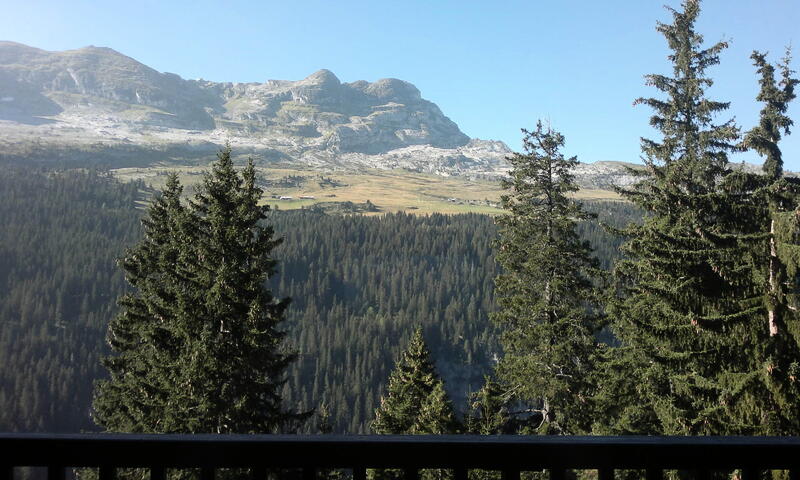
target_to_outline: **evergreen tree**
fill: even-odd
[[[390,376],[386,396],[381,398],[380,405],[376,410],[374,420],[371,425],[372,432],[380,434],[448,434],[457,433],[460,429],[452,404],[445,391],[443,381],[438,377],[422,334],[422,327],[417,327],[407,348],[402,354]],[[370,478],[391,480],[403,478],[402,471],[394,469],[370,470]],[[442,480],[451,478],[447,471],[440,469],[423,469],[420,476],[425,480]]]
[[[761,302],[762,289],[756,277],[759,260],[754,248],[764,237],[756,220],[761,214],[753,193],[757,186],[747,177],[731,173],[727,157],[739,135],[732,121],[715,125],[714,117],[729,105],[707,99],[704,92],[712,83],[705,70],[719,62],[719,53],[728,46],[723,41],[702,49],[703,38],[693,28],[700,11],[699,0],[684,0],[682,11],[671,10],[674,23],[657,25],[672,51],[673,76],[647,75],[647,83],[666,94],[666,99],[649,98],[636,100],[656,111],[649,122],[663,134],[661,141],[641,140],[647,175],[634,189],[621,192],[646,212],[644,223],[626,228],[629,239],[622,249],[629,259],[617,263],[615,270],[620,297],[610,305],[615,331],[624,346],[613,354],[609,365],[627,365],[618,372],[606,372],[612,377],[598,397],[608,396],[610,388],[626,387],[615,394],[624,407],[616,409],[614,417],[599,420],[616,433],[706,434],[738,434],[751,432],[753,422],[730,414],[748,401],[744,393],[753,379],[751,360],[760,344],[751,327],[764,311]]]
[[[373,432],[380,434],[432,434],[455,433],[459,430],[452,405],[444,389],[442,380],[438,377],[423,337],[421,328],[417,328],[407,348],[402,354],[389,378],[387,395],[381,398],[380,406],[375,413],[375,419],[371,426]]]
[[[186,278],[181,276],[182,262],[186,260],[183,251],[191,231],[188,212],[181,202],[182,189],[175,174],[171,174],[168,179],[165,189],[151,204],[142,223],[144,234],[142,240],[134,247],[128,250],[119,263],[135,292],[125,294],[119,301],[120,313],[110,322],[108,336],[109,345],[117,355],[104,358],[103,363],[108,370],[110,379],[98,381],[93,405],[95,422],[110,431],[146,433],[182,431],[182,425],[188,420],[185,409],[178,407],[175,402],[175,381],[180,374],[176,364],[182,352],[187,346],[178,326],[179,322],[186,320],[175,307],[177,302],[191,303],[194,299],[185,297],[188,292]]]
[[[489,327],[488,312],[495,310],[492,284],[497,268],[491,243],[496,234],[493,217],[478,214],[417,216],[404,214],[377,216],[338,216],[298,210],[270,214],[269,223],[286,239],[273,253],[280,261],[281,274],[271,277],[270,289],[294,298],[286,313],[291,344],[303,353],[286,374],[292,383],[281,390],[285,404],[305,410],[318,405],[323,397],[330,409],[331,428],[337,433],[367,433],[387,378],[404,346],[391,341],[404,336],[412,323],[425,325],[431,355],[461,366],[452,371],[455,392],[479,389],[494,363],[490,353],[499,350],[494,329]],[[57,171],[21,166],[0,171],[0,188],[8,200],[0,205],[0,244],[5,246],[0,257],[0,282],[10,287],[0,291],[0,364],[8,366],[0,372],[0,427],[10,431],[78,432],[98,430],[88,414],[95,380],[107,375],[99,359],[106,354],[108,323],[121,310],[108,298],[119,298],[130,289],[122,269],[113,265],[124,253],[123,245],[134,245],[142,239],[141,218],[148,212],[135,208],[147,188],[142,182],[119,183],[106,173],[89,171]],[[602,230],[597,221],[578,224],[581,237],[591,242],[602,263],[610,265],[618,252],[619,240]],[[620,226],[642,215],[628,202],[584,202],[585,207],[597,212],[601,220]],[[312,434],[319,429],[309,422],[301,430]],[[41,362],[41,358],[56,358],[55,362]],[[451,397],[455,405],[466,399]]]
[[[198,228],[198,238],[195,253],[197,260],[194,282],[202,294],[196,319],[201,319],[199,351],[186,366],[188,370],[196,372],[198,381],[192,383],[203,400],[199,406],[204,418],[203,430],[219,433],[265,433],[277,431],[306,416],[284,411],[281,403],[281,390],[285,382],[284,373],[294,356],[282,350],[282,342],[286,333],[279,329],[290,299],[276,300],[264,284],[275,272],[276,261],[272,257],[272,250],[281,243],[274,236],[273,227],[262,224],[270,207],[258,205],[263,192],[256,184],[254,163],[250,160],[240,176],[233,167],[230,148],[226,147],[221,153],[202,183],[191,205]]]
[[[485,435],[508,434],[517,433],[508,405],[507,391],[497,382],[486,376],[485,382],[481,389],[471,395],[470,411],[466,421],[466,429],[470,434]]]
[[[458,423],[455,416],[453,406],[444,388],[444,383],[440,380],[433,384],[433,389],[422,404],[418,417],[411,429],[408,433],[415,434],[446,434],[455,433],[458,429]]]
[[[790,67],[790,53],[787,48],[787,54],[780,65],[781,79],[776,83],[774,66],[767,62],[765,54],[755,51],[751,55],[760,77],[760,91],[756,99],[764,104],[761,111],[759,125],[747,132],[742,143],[744,148],[754,150],[764,157],[763,174],[759,179],[761,186],[756,192],[760,216],[757,220],[761,232],[767,232],[766,241],[757,243],[756,255],[761,258],[761,267],[758,271],[763,278],[766,321],[755,322],[752,329],[759,346],[752,361],[753,380],[748,393],[754,398],[733,413],[755,424],[754,433],[776,435],[792,435],[800,432],[800,408],[796,401],[800,388],[796,379],[800,370],[800,323],[797,314],[797,281],[787,275],[787,266],[794,271],[799,247],[797,243],[796,209],[800,206],[800,181],[784,177],[782,156],[779,144],[783,133],[788,135],[793,122],[786,114],[789,104],[795,97],[794,89],[798,82]]]
[[[795,87],[800,81],[793,77],[794,71],[790,69],[791,53],[788,48],[786,54],[779,66],[781,73],[781,80],[776,84],[775,73],[775,67],[766,60],[766,54],[756,51],[752,53],[751,57],[760,75],[759,83],[761,87],[756,99],[764,104],[760,114],[759,125],[747,132],[743,142],[743,147],[757,151],[764,159],[762,170],[769,181],[774,182],[783,180],[783,162],[781,150],[778,144],[782,137],[782,133],[788,135],[793,122],[786,114],[790,102],[796,98]]]
[[[276,300],[264,285],[276,268],[271,252],[279,243],[270,227],[262,225],[269,207],[258,205],[262,191],[256,186],[254,165],[251,160],[241,174],[235,171],[228,147],[218,157],[188,207],[180,203],[180,186],[173,176],[164,193],[150,208],[145,222],[145,239],[128,253],[121,263],[135,291],[121,300],[122,312],[108,330],[112,349],[117,353],[106,361],[112,378],[98,384],[95,401],[97,422],[109,431],[208,433],[268,433],[278,431],[305,417],[282,408],[280,393],[285,382],[284,373],[293,357],[282,350],[283,332],[278,329],[289,300]]]
[[[578,164],[575,157],[565,158],[560,151],[564,144],[564,136],[539,122],[533,132],[524,130],[524,153],[517,153],[508,159],[512,168],[502,186],[511,192],[501,197],[501,206],[509,213],[497,218],[499,233],[497,260],[506,272],[496,277],[496,292],[500,309],[492,317],[500,328],[504,354],[497,367],[498,378],[509,387],[513,400],[529,405],[536,413],[532,427],[534,432],[546,434],[580,434],[588,432],[592,418],[587,401],[593,389],[589,381],[595,347],[594,335],[600,325],[591,310],[596,297],[592,278],[600,272],[588,246],[576,233],[577,223],[592,217],[569,195],[579,190],[570,171]]]

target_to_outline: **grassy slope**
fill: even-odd
[[[290,176],[305,177],[300,185],[291,187],[265,187],[265,202],[280,209],[296,209],[326,202],[344,202],[363,203],[369,200],[379,208],[379,213],[405,211],[409,213],[497,213],[501,211],[494,206],[499,200],[501,189],[498,181],[470,180],[464,177],[447,177],[396,170],[370,170],[358,173],[320,172],[311,168],[291,167],[259,168],[259,178],[275,181]],[[118,179],[126,181],[142,179],[156,189],[163,188],[167,172],[173,171],[178,172],[182,183],[188,187],[186,192],[191,192],[191,186],[199,182],[205,167],[171,165],[142,168],[125,168],[113,170]],[[621,200],[616,193],[604,190],[582,190],[575,195],[579,198],[593,200]],[[279,200],[270,198],[271,195],[292,196],[294,200]],[[333,181],[335,186],[321,184],[322,176]],[[300,200],[299,196],[312,196],[316,198]]]

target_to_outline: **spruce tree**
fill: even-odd
[[[421,328],[417,328],[407,348],[402,354],[390,376],[386,396],[382,397],[379,408],[375,411],[375,418],[371,426],[372,432],[380,434],[435,434],[456,433],[459,428],[451,402],[446,394],[442,380],[438,377],[423,337]]]
[[[128,252],[121,264],[134,291],[121,300],[122,313],[110,324],[109,338],[114,354],[106,360],[111,379],[98,383],[94,405],[97,423],[110,431],[168,433],[272,433],[291,426],[305,416],[283,409],[280,396],[285,371],[294,356],[285,352],[281,342],[285,334],[279,329],[289,299],[276,300],[264,284],[276,269],[272,251],[279,243],[270,227],[263,224],[269,207],[258,205],[262,192],[255,184],[255,169],[251,160],[241,174],[234,169],[229,146],[222,151],[188,206],[181,204],[178,180],[172,176],[163,195],[153,203],[144,222],[145,236],[141,243]]]
[[[507,158],[512,168],[502,186],[510,192],[501,197],[501,205],[508,213],[497,218],[499,233],[497,259],[505,272],[496,278],[496,293],[500,309],[491,317],[501,330],[501,338],[504,354],[497,366],[498,379],[512,392],[512,402],[523,402],[533,413],[532,432],[545,434],[583,434],[589,431],[592,418],[587,401],[592,391],[590,376],[596,343],[593,336],[599,327],[598,319],[592,311],[596,299],[593,278],[600,273],[596,260],[592,258],[590,246],[576,235],[576,223],[593,218],[570,195],[578,190],[571,171],[578,163],[576,157],[566,158],[560,151],[564,144],[564,136],[539,122],[534,131],[524,130],[524,151]]]
[[[174,305],[193,302],[191,283],[187,278],[185,245],[192,243],[193,229],[188,211],[181,203],[182,188],[175,173],[168,177],[165,189],[152,202],[142,223],[144,235],[140,243],[128,250],[119,263],[134,291],[125,295],[119,300],[120,312],[109,324],[108,341],[114,354],[104,359],[103,363],[109,372],[109,379],[97,382],[93,406],[95,422],[109,431],[146,433],[179,432],[192,415],[177,405],[175,383],[180,374],[177,362],[188,345],[177,324],[187,320]]]
[[[198,259],[194,279],[201,295],[197,317],[200,321],[198,351],[184,367],[196,374],[197,381],[190,383],[202,400],[198,406],[204,418],[202,430],[218,433],[266,433],[278,431],[301,417],[282,409],[280,393],[285,381],[285,371],[295,356],[284,351],[282,344],[285,332],[280,329],[290,299],[276,300],[264,284],[275,272],[276,263],[271,253],[281,242],[275,238],[272,227],[264,224],[269,207],[259,204],[263,192],[256,184],[254,163],[250,160],[241,174],[236,173],[228,146],[219,155],[191,203],[191,209],[198,227],[198,236],[194,253]]]
[[[644,98],[636,101],[655,110],[649,123],[663,134],[660,141],[642,139],[646,176],[632,189],[621,192],[647,213],[643,224],[629,226],[624,232],[629,238],[622,248],[628,259],[617,263],[615,271],[619,296],[610,306],[615,332],[623,344],[609,364],[628,366],[617,372],[606,372],[613,377],[599,394],[608,398],[608,388],[626,387],[621,393],[628,404],[616,411],[614,417],[601,419],[610,430],[621,433],[702,434],[738,434],[751,432],[752,423],[729,414],[747,400],[740,394],[747,389],[753,374],[750,362],[759,346],[750,328],[763,312],[761,297],[762,289],[755,275],[759,260],[754,248],[763,237],[756,220],[761,215],[753,194],[756,187],[746,176],[733,175],[726,155],[735,148],[739,131],[732,121],[713,123],[716,115],[728,108],[728,104],[707,99],[704,92],[712,83],[705,70],[719,62],[719,53],[728,46],[724,41],[703,49],[703,37],[693,29],[701,8],[698,0],[684,0],[681,11],[672,10],[673,24],[658,24],[657,30],[664,35],[672,52],[673,76],[647,75],[647,83],[664,93],[665,98]]]
[[[759,346],[752,361],[753,380],[748,393],[752,400],[731,413],[755,424],[754,433],[776,435],[795,435],[800,432],[800,408],[796,401],[800,390],[797,378],[800,371],[800,319],[797,315],[797,301],[798,285],[786,270],[796,270],[798,247],[797,240],[796,210],[800,204],[800,181],[784,177],[782,155],[779,143],[783,134],[788,135],[793,122],[786,114],[789,104],[795,97],[794,89],[798,82],[790,67],[790,54],[789,49],[779,67],[781,74],[780,82],[775,79],[776,68],[766,60],[765,54],[755,50],[751,56],[759,74],[760,90],[756,99],[764,104],[758,125],[746,133],[742,144],[743,148],[754,150],[764,158],[759,188],[754,196],[758,203],[758,224],[761,232],[768,232],[764,242],[756,243],[756,254],[761,260],[758,272],[763,279],[766,320],[753,322],[752,333]]]
[[[764,158],[762,169],[768,180],[772,182],[777,182],[783,180],[783,161],[779,143],[783,134],[788,135],[793,122],[786,114],[790,102],[796,98],[795,87],[800,81],[792,76],[795,72],[791,69],[791,51],[787,49],[786,54],[779,66],[781,73],[781,79],[777,83],[775,78],[776,68],[767,61],[765,53],[754,51],[751,56],[760,77],[759,81],[760,89],[756,99],[764,104],[760,113],[759,124],[745,134],[743,144],[745,148],[754,150]],[[786,210],[785,206],[775,205]]]
[[[493,380],[489,377],[485,377],[484,384],[479,391],[475,392],[471,395],[470,410],[466,420],[466,431],[472,434],[483,435],[510,434],[517,433],[516,426],[509,409],[509,399],[506,391],[501,384]]]

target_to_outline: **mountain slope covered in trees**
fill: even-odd
[[[464,410],[466,394],[481,387],[482,377],[499,351],[487,317],[493,307],[493,279],[496,273],[491,244],[496,234],[492,218],[484,215],[418,216],[401,214],[376,217],[327,215],[305,210],[294,212],[273,212],[268,220],[286,241],[276,251],[279,271],[270,285],[276,295],[293,297],[288,313],[289,341],[301,356],[291,369],[284,393],[287,405],[311,408],[327,403],[335,432],[366,432],[395,359],[417,325],[422,325],[434,358],[457,409]],[[0,174],[0,190],[8,192],[0,210],[0,318],[0,430],[73,432],[96,429],[89,416],[93,381],[103,373],[98,359],[106,353],[105,332],[125,286],[115,261],[140,235],[142,183],[120,184],[102,172],[84,171],[61,172],[6,166]],[[581,235],[593,243],[606,267],[616,255],[618,240],[607,235],[597,223],[580,224]],[[601,220],[620,225],[638,216],[628,203],[588,203],[587,208],[600,213]]]

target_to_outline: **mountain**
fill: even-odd
[[[320,70],[299,81],[269,80],[263,83],[240,83],[187,80],[173,73],[161,73],[110,48],[91,46],[75,50],[51,52],[17,43],[0,41],[0,154],[19,158],[66,159],[76,162],[101,159],[103,163],[118,167],[162,164],[166,159],[179,163],[208,159],[228,140],[240,154],[250,154],[263,163],[279,162],[347,172],[367,168],[400,169],[446,176],[463,174],[496,177],[508,171],[505,159],[512,151],[501,141],[470,139],[411,83],[393,78],[342,83],[331,70]],[[574,173],[583,189],[608,190],[615,186],[629,186],[636,180],[627,167],[642,168],[633,164],[609,161],[580,164]]]
[[[400,168],[442,174],[501,172],[510,149],[501,142],[470,139],[411,83],[396,79],[342,83],[330,70],[320,70],[299,81],[269,80],[263,83],[223,83],[200,80],[186,80],[175,74],[159,72],[112,49],[92,46],[75,50],[51,52],[12,42],[0,42],[0,128],[3,132],[1,147],[8,152],[47,151],[48,147],[81,150],[104,147],[110,152],[124,147],[168,151],[171,155],[187,157],[209,155],[226,141],[265,160],[297,162],[310,165],[351,168],[369,167]]]

